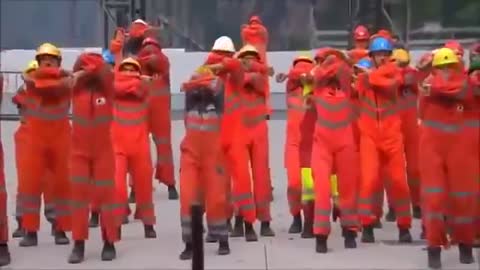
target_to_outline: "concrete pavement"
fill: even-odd
[[[290,224],[290,218],[286,198],[286,179],[283,167],[283,150],[285,121],[281,120],[270,121],[271,165],[274,184],[273,227],[277,234],[275,238],[262,238],[257,243],[247,243],[242,239],[231,239],[232,254],[228,256],[216,256],[216,244],[205,244],[205,269],[216,269],[220,270],[241,269],[305,270],[310,269],[402,269],[409,270],[426,268],[426,252],[422,250],[424,242],[418,241],[410,245],[397,245],[393,240],[397,239],[397,231],[394,223],[384,223],[384,229],[376,231],[377,243],[368,245],[362,244],[355,250],[345,250],[338,225],[334,224],[334,231],[329,242],[331,252],[324,255],[314,253],[314,239],[300,239],[299,235],[289,235],[287,231]],[[144,239],[142,225],[138,222],[132,222],[123,229],[123,239],[117,246],[117,260],[110,262],[101,262],[100,257],[101,243],[99,230],[91,229],[91,239],[87,244],[86,259],[84,263],[79,265],[69,265],[66,260],[70,252],[70,246],[55,246],[49,232],[50,228],[44,220],[39,237],[39,246],[32,248],[19,248],[17,239],[10,240],[10,245],[13,263],[4,269],[166,269],[190,269],[190,261],[179,261],[178,256],[182,249],[178,201],[168,201],[165,187],[155,183],[155,199],[157,219],[157,239]],[[2,127],[2,138],[4,147],[7,182],[9,198],[9,213],[13,215],[15,207],[16,181],[13,136],[18,122],[3,122]],[[478,263],[471,265],[459,265],[458,260],[458,253],[455,247],[443,253],[444,269],[480,269]],[[174,158],[178,165],[179,156],[178,147],[183,135],[183,121],[175,121],[173,125]],[[411,233],[417,241],[420,231],[420,226],[417,220]],[[13,216],[10,220],[11,230],[15,226]],[[477,249],[477,263],[479,258]]]

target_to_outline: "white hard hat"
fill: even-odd
[[[211,50],[214,51],[221,51],[235,53],[235,48],[233,42],[231,38],[227,36],[221,36],[215,41],[213,46]]]
[[[143,24],[144,25],[148,25],[144,20],[140,19],[136,19],[133,23]]]

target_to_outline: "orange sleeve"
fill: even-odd
[[[466,98],[469,86],[469,81],[467,76],[461,73],[457,73],[449,77],[448,81],[444,80],[441,74],[437,74],[433,76],[431,81],[430,88],[430,94],[433,96],[443,96],[462,100]]]
[[[244,76],[245,86],[250,87],[248,88],[253,90],[253,91],[262,95],[266,94],[264,90],[264,76],[258,73],[252,72],[248,72],[244,74]]]
[[[321,81],[330,79],[336,76],[337,74],[338,69],[341,67],[342,63],[341,61],[338,61],[334,63],[326,66],[322,66],[314,69],[314,80],[317,81]]]
[[[370,85],[381,91],[389,92],[389,93],[397,91],[399,86],[401,86],[402,82],[402,76],[401,72],[398,68],[394,68],[392,65],[388,64],[381,67],[371,72],[368,77],[368,81]]]

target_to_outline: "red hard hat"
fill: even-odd
[[[249,23],[253,23],[254,22],[262,24],[262,22],[261,18],[257,15],[253,15],[249,20]]]
[[[365,26],[361,25],[359,25],[355,28],[354,33],[354,39],[357,40],[368,40],[370,35],[368,30]]]
[[[154,38],[150,37],[146,37],[142,43],[142,46],[153,45],[157,46],[157,47],[161,48],[161,46],[159,42]]]
[[[456,51],[454,52],[463,56],[464,54],[464,49],[462,45],[456,40],[448,40],[444,45],[445,48],[453,49],[451,50]]]

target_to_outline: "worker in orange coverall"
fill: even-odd
[[[406,161],[407,179],[409,186],[412,203],[412,209],[413,217],[419,219],[421,218],[420,196],[420,175],[418,162],[418,133],[417,96],[418,91],[417,87],[418,83],[417,78],[417,70],[409,65],[410,63],[410,53],[404,49],[395,49],[393,52],[392,57],[402,71],[403,77],[403,83],[400,89],[401,101],[402,132],[404,140]],[[394,212],[392,208],[389,212]]]
[[[144,232],[145,238],[156,238],[156,233],[154,229],[154,225],[156,221],[153,200],[153,188],[151,178],[153,169],[151,159],[149,137],[148,110],[148,83],[145,78],[141,76],[141,67],[138,61],[132,58],[127,58],[120,62],[114,74],[114,105],[113,109],[112,138],[115,157],[115,180],[117,203],[124,205],[128,205],[126,172],[131,171],[134,186],[136,191],[136,207],[135,218],[142,220],[144,227]],[[127,207],[120,207],[116,212],[118,213],[117,220],[122,221],[127,214],[125,211]]]
[[[358,25],[354,30],[353,35],[354,43],[354,47],[349,52],[348,50],[348,55],[351,60],[352,63],[357,63],[359,60],[368,56],[368,47],[370,35],[368,30],[365,26],[361,25]]]
[[[314,233],[316,237],[316,253],[327,253],[327,240],[330,233],[331,196],[330,177],[335,163],[335,171],[339,179],[338,184],[340,200],[339,204],[342,230],[345,241],[345,248],[356,248],[356,232],[359,226],[356,205],[356,198],[359,175],[358,170],[358,152],[353,133],[352,124],[356,117],[351,100],[353,95],[351,87],[352,72],[349,62],[341,52],[331,48],[324,48],[317,51],[316,58],[317,64],[310,73],[302,76],[302,80],[312,81],[314,86],[313,99],[317,114],[317,119],[315,127],[312,155],[312,166],[314,181],[315,198]]]
[[[194,74],[190,80],[182,85],[182,90],[185,94],[185,126],[186,132],[180,146],[181,155],[180,160],[181,165],[180,176],[180,209],[182,233],[182,238],[185,243],[185,248],[180,255],[181,260],[191,259],[193,252],[191,228],[192,224],[191,205],[205,205],[209,235],[219,242],[218,255],[226,255],[230,253],[226,215],[227,193],[225,189],[225,181],[230,181],[226,174],[225,161],[221,141],[223,102],[223,83],[207,69],[199,68]]]
[[[12,103],[16,105],[19,111],[20,119],[20,124],[14,135],[15,149],[15,155],[17,174],[19,176],[19,171],[24,170],[24,161],[27,155],[30,150],[25,142],[28,138],[28,126],[23,118],[23,108],[28,105],[27,103],[27,94],[26,83],[20,87],[15,95],[12,99]],[[54,191],[52,181],[48,181],[51,179],[51,172],[52,168],[47,168],[47,174],[42,178],[43,183],[41,185],[43,189],[44,211],[44,215],[48,221],[52,224],[52,234],[54,231],[55,209],[53,194]],[[22,211],[18,188],[21,185],[17,185],[17,194],[16,213],[17,227],[12,234],[12,238],[20,238],[24,236],[24,231],[21,225],[22,215]],[[24,75],[28,75],[38,68],[38,63],[36,60],[32,60],[24,71]]]
[[[287,80],[286,86],[287,98],[287,122],[284,161],[288,179],[287,197],[289,205],[290,213],[293,219],[288,232],[293,234],[298,233],[302,233],[302,237],[307,238],[313,235],[313,223],[314,201],[309,201],[302,205],[302,189],[301,168],[311,168],[311,162],[313,139],[313,135],[315,127],[316,113],[311,98],[311,85],[303,84],[300,79],[301,75],[309,73],[314,66],[313,61],[309,56],[299,56],[294,59],[292,66],[287,74],[279,73],[276,77],[277,82],[282,82]],[[304,218],[302,229],[302,209]]]
[[[153,38],[149,37],[143,40],[141,51],[137,54],[142,68],[142,73],[146,75],[151,76],[153,80],[151,84],[149,103],[149,115],[150,127],[154,143],[155,143],[157,152],[157,163],[155,173],[155,178],[168,186],[168,195],[169,199],[174,200],[178,199],[178,194],[175,185],[172,148],[171,137],[171,104],[170,81],[170,72],[169,74],[170,64],[168,58],[162,51],[159,42]]]
[[[52,167],[52,178],[47,180],[53,183],[55,203],[55,244],[64,246],[70,242],[65,233],[71,229],[69,166],[69,159],[71,139],[71,129],[68,117],[72,85],[83,73],[79,72],[70,77],[68,73],[60,68],[61,60],[61,51],[50,43],[44,43],[37,49],[36,56],[39,66],[30,76],[23,76],[28,90],[27,95],[28,105],[24,107],[23,116],[29,128],[24,146],[31,148],[24,161],[25,170],[19,171],[19,199],[23,211],[22,224],[25,234],[19,245],[23,247],[34,246],[38,244],[37,232],[40,225],[39,211],[41,206],[42,178],[46,172],[47,168]]]
[[[4,157],[3,146],[0,140],[0,185],[1,189],[0,194],[0,267],[5,266],[10,264],[11,258],[8,246],[8,240],[9,236],[8,227],[7,202],[7,191],[5,179],[4,166]],[[0,105],[3,99],[3,77],[0,73]]]
[[[399,229],[399,242],[412,242],[410,231],[411,224],[410,197],[409,190],[406,179],[404,151],[403,139],[401,133],[401,117],[398,111],[398,94],[402,81],[401,71],[390,58],[393,48],[392,43],[387,39],[380,36],[372,40],[369,49],[370,56],[376,68],[358,78],[355,88],[358,92],[359,98],[360,116],[358,122],[360,133],[360,150],[361,186],[359,194],[359,212],[363,228],[362,235],[362,242],[371,243],[375,241],[373,226],[378,218],[375,213],[374,193],[377,187],[382,185],[382,180],[379,176],[379,169],[386,165],[389,181],[388,186],[392,191],[392,203],[395,207],[397,218],[397,225]]]
[[[74,73],[81,70],[88,73],[78,80],[73,90],[72,114],[71,178],[73,207],[72,224],[72,236],[74,243],[68,262],[73,264],[80,263],[84,260],[85,252],[85,242],[89,235],[89,222],[90,204],[94,201],[98,202],[100,210],[102,236],[104,243],[103,249],[101,254],[102,260],[107,261],[113,260],[116,256],[114,243],[117,239],[117,229],[113,212],[115,205],[114,197],[115,193],[114,177],[115,171],[115,163],[110,131],[112,118],[113,84],[113,75],[103,60],[102,55],[94,53],[86,53],[79,56],[73,68]]]
[[[441,48],[434,53],[432,63],[433,70],[420,87],[421,99],[419,111],[421,120],[419,144],[422,202],[428,249],[428,267],[435,269],[441,268],[441,247],[449,244],[446,235],[446,226],[444,216],[449,215],[449,225],[452,229],[452,238],[458,243],[460,264],[470,264],[474,262],[472,247],[475,236],[475,221],[477,198],[479,190],[478,179],[479,168],[478,163],[478,119],[470,118],[471,111],[475,110],[475,103],[473,89],[461,63],[453,50],[446,48]]]

